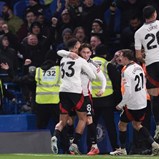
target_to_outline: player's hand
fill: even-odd
[[[72,59],[74,60],[78,58],[79,57],[76,53],[72,52],[70,52],[68,56]]]
[[[96,95],[96,96],[100,97],[98,96],[102,96],[103,92],[104,94],[103,90],[101,90],[97,92]]]

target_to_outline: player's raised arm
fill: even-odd
[[[75,53],[70,51],[62,50],[58,50],[57,53],[59,56],[64,57],[70,57],[72,59],[77,59],[79,56]]]
[[[100,68],[101,67],[99,67],[92,65],[92,67],[91,67],[97,78],[100,80],[101,84],[101,90],[100,88],[99,93],[98,91],[96,95],[98,96],[100,96],[104,93],[102,92],[105,92],[106,87],[106,83],[107,83],[106,79],[103,73]]]
[[[90,80],[92,80],[96,79],[96,76],[93,71],[90,67],[86,60],[81,58],[82,65],[82,69],[88,76]]]

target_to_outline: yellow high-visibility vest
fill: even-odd
[[[92,97],[94,98],[98,98],[107,96],[112,94],[113,92],[112,83],[108,75],[107,66],[109,62],[104,59],[105,58],[99,57],[94,57],[93,60],[94,61],[98,64],[100,65],[100,67],[106,78],[107,82],[105,91],[102,96],[98,97],[97,95],[96,97],[96,93],[101,89],[101,85],[102,85],[99,79],[98,78],[93,81],[92,84]]]
[[[41,67],[36,68],[35,81],[36,79],[36,103],[41,104],[58,104],[59,102],[59,98],[60,80],[60,70],[59,66],[53,66],[55,67],[51,67],[50,69],[45,71],[40,68]]]

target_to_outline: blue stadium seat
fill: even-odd
[[[10,92],[15,96],[16,102],[13,102],[11,101],[6,98],[3,99],[3,113],[6,114],[17,114],[21,113],[21,108],[25,103],[26,105],[26,103],[24,99],[22,94],[21,89],[22,88],[18,87],[20,86],[12,82],[6,82],[4,83],[3,83],[5,87],[7,90],[8,91]]]
[[[4,4],[7,4],[5,3],[6,2],[0,1],[0,16],[2,16],[2,8]]]
[[[55,13],[57,6],[57,0],[54,0],[50,5],[51,16],[52,15]],[[62,6],[63,7],[65,3],[65,0],[61,0]]]
[[[39,3],[42,5],[47,5],[51,4],[54,0],[39,0]]]
[[[94,2],[96,5],[100,5],[104,0],[94,0]]]
[[[57,0],[54,0],[50,5],[50,10],[52,16],[55,12],[57,7]]]
[[[16,2],[13,7],[13,11],[15,15],[23,19],[24,19],[25,14],[25,10],[28,4],[27,1],[22,0],[17,2]]]

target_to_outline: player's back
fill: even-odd
[[[60,87],[60,91],[63,92],[81,93],[82,93],[81,75],[81,72],[85,70],[84,69],[85,67],[86,69],[85,71],[88,73],[87,70],[88,72],[87,68],[89,67],[87,62],[85,61],[87,60],[85,60],[80,57],[78,59],[74,60],[68,57],[63,57],[60,63],[60,66],[62,83]],[[90,70],[92,69],[90,68],[89,68]]]
[[[146,59],[146,65],[148,65],[154,62],[155,62],[159,61],[159,37],[158,39],[159,35],[159,22],[157,19],[156,21],[149,23],[142,24],[144,25],[136,31],[135,36],[135,49],[137,50],[141,50],[141,46],[145,47],[144,48],[144,49],[146,56],[145,61]]]
[[[147,104],[146,97],[146,86],[145,81],[146,83],[145,76],[144,72],[141,66],[136,63],[134,63],[130,65],[126,68],[124,75],[127,79],[125,80],[128,81],[129,84],[128,85],[131,89],[131,96],[128,102],[128,107],[132,109],[141,109],[147,106],[146,102]]]

